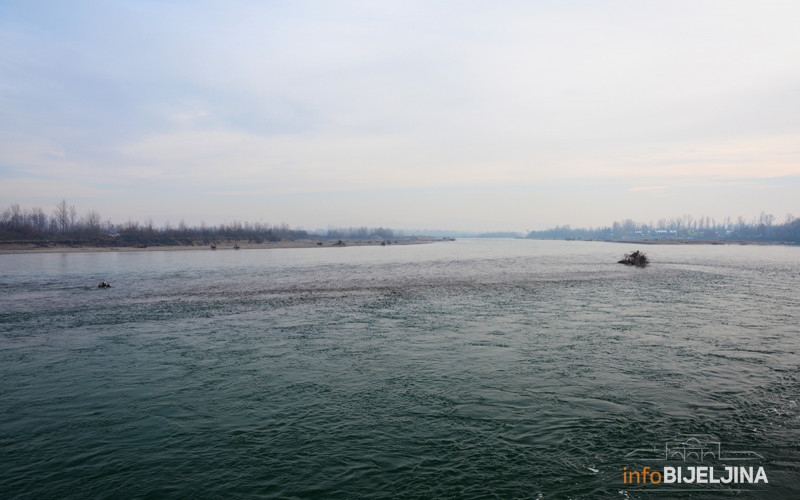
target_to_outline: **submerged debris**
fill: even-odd
[[[648,257],[642,252],[637,250],[629,254],[625,254],[625,257],[617,262],[621,264],[633,265],[637,267],[645,267],[648,263]]]

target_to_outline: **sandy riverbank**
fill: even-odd
[[[77,245],[64,245],[54,244],[44,247],[33,243],[15,244],[0,244],[0,254],[39,253],[109,252],[164,251],[223,251],[234,250],[235,241],[227,243],[218,243],[216,250],[211,250],[209,245],[160,246],[134,247],[116,247]],[[382,241],[351,241],[345,240],[342,245],[335,241],[305,240],[298,240],[294,241],[287,241],[256,243],[238,242],[240,250],[259,249],[300,248],[343,248],[357,246],[380,246]],[[386,246],[431,243],[442,240],[431,238],[424,238],[420,237],[394,240],[386,242]]]

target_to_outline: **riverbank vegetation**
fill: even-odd
[[[628,219],[621,222],[614,222],[611,226],[598,228],[573,228],[568,225],[540,231],[531,231],[526,238],[541,239],[558,239],[628,241],[726,241],[775,242],[800,244],[800,220],[790,215],[786,216],[785,222],[776,225],[774,215],[762,213],[748,221],[739,216],[735,221],[729,216],[720,222],[710,217],[695,217],[687,215],[670,219],[662,219],[656,222],[643,223]]]
[[[297,241],[302,240],[384,242],[407,239],[402,232],[380,227],[332,228],[314,231],[292,228],[285,224],[272,225],[261,222],[234,222],[216,225],[189,226],[182,221],[175,226],[168,224],[157,228],[151,219],[118,223],[105,219],[94,209],[80,215],[76,207],[62,200],[48,213],[41,207],[26,209],[15,203],[0,211],[0,242],[41,246],[143,247],[148,246],[195,246],[216,243],[238,242],[256,244]],[[556,239],[657,242],[724,241],[771,242],[800,244],[800,220],[788,214],[783,224],[776,224],[774,215],[762,213],[748,221],[741,217],[736,220],[728,217],[721,221],[708,217],[685,216],[645,223],[629,219],[601,228],[573,228],[567,225],[528,233],[526,237],[534,239]],[[506,237],[518,237],[517,233],[488,233],[478,236]],[[414,234],[424,235],[423,231]]]
[[[0,213],[0,243],[31,244],[42,247],[55,246],[136,247],[159,246],[187,246],[210,245],[214,243],[241,242],[256,244],[303,240],[392,241],[402,238],[401,234],[386,228],[334,228],[312,232],[302,229],[293,229],[286,224],[272,225],[259,222],[254,223],[235,221],[214,226],[203,224],[191,228],[182,221],[175,226],[156,227],[151,218],[142,223],[130,220],[120,224],[102,218],[98,212],[90,210],[81,216],[75,207],[62,199],[49,214],[40,207],[25,210],[17,204],[12,204]]]

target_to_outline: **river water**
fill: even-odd
[[[464,240],[423,245],[296,249],[0,255],[0,498],[47,498],[650,498],[678,497],[799,498],[800,491],[800,248],[781,246],[646,246],[652,264],[643,270],[615,264],[633,246],[608,243],[517,240]],[[768,484],[630,484],[624,471],[665,466],[733,465],[763,467]],[[659,461],[656,456],[692,440],[717,454]],[[94,288],[101,279],[113,283],[110,289]]]

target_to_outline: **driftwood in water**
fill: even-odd
[[[618,263],[629,265],[633,265],[637,267],[644,267],[648,264],[648,260],[646,256],[643,252],[637,250],[629,254],[625,254],[625,257],[621,260],[618,261]]]

